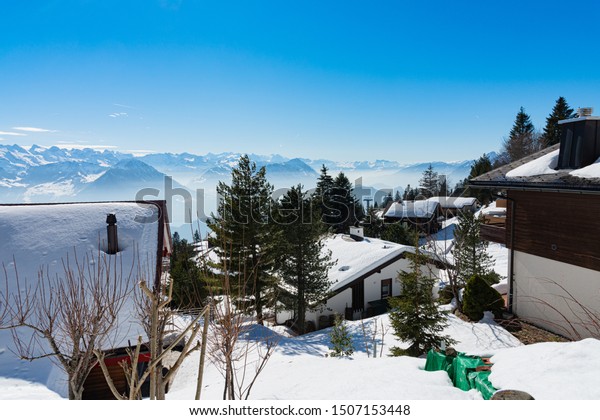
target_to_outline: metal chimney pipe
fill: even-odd
[[[110,255],[115,255],[118,251],[118,243],[117,224],[116,226],[117,220],[115,214],[108,214],[106,219],[106,223],[108,224],[107,228],[108,242],[108,246],[107,253]]]

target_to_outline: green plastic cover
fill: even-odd
[[[484,365],[484,362],[480,358],[476,357],[472,357],[460,355],[454,359],[453,364],[453,374],[451,377],[455,386],[460,389],[466,391],[472,389],[471,385],[468,379],[468,374],[475,371],[476,367]]]
[[[482,395],[485,400],[489,400],[492,396],[497,390],[494,388],[489,380],[490,371],[483,371],[479,372],[471,372],[468,376],[468,378],[472,388],[478,390]]]
[[[454,358],[447,356],[443,353],[437,352],[432,349],[428,353],[425,368],[426,371],[436,371],[443,370],[447,372],[452,380],[452,363]]]
[[[472,356],[468,356],[463,353],[458,353],[456,357],[451,357],[439,352],[432,350],[428,352],[425,368],[426,371],[434,371],[443,370],[447,372],[455,387],[465,391],[472,389],[476,389],[481,392],[484,399],[489,399],[496,390],[491,384],[488,379],[490,372],[488,371],[476,372],[476,367],[485,365],[481,358]]]

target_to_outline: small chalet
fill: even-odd
[[[117,275],[127,283],[128,290],[132,290],[143,277],[150,286],[160,284],[163,271],[167,270],[172,247],[165,201],[145,201],[140,202],[112,202],[90,203],[0,205],[0,266],[7,270],[0,275],[0,283],[4,288],[4,282],[12,293],[17,293],[17,288],[36,282],[41,268],[52,278],[64,279],[66,259],[73,270],[76,259],[81,264],[89,264],[94,271],[100,257],[111,261],[114,269],[106,273],[107,278],[114,280]],[[106,341],[106,361],[115,383],[120,392],[125,392],[127,385],[119,362],[128,359],[124,348],[136,343],[139,335],[145,336],[133,295],[129,294],[118,314],[118,326]],[[61,395],[66,396],[66,376],[48,357],[30,362],[22,361],[9,350],[0,352],[0,376],[40,382]],[[85,399],[113,398],[100,369],[97,365],[88,376],[83,395]],[[0,349],[14,348],[10,330],[0,330]],[[19,334],[32,334],[26,329],[20,329]],[[144,363],[148,359],[142,354],[140,361]]]
[[[468,211],[475,213],[478,210],[479,204],[476,198],[472,197],[449,197],[443,196],[439,197],[435,196],[427,199],[426,201],[433,203],[439,203],[440,207],[440,211],[443,216],[448,219],[457,216],[459,212]]]
[[[580,117],[559,122],[562,126],[562,136],[559,144],[470,180],[471,187],[502,190],[507,198],[495,208],[506,207],[505,218],[501,212],[489,216],[490,224],[481,228],[482,238],[506,244],[510,251],[508,279],[509,287],[508,306],[519,317],[562,335],[574,338],[588,337],[598,333],[598,325],[591,328],[593,313],[597,324],[600,311],[600,200],[600,117],[592,116],[590,108],[578,110]]]
[[[355,320],[380,314],[386,312],[386,298],[400,295],[401,287],[397,277],[400,271],[410,271],[411,262],[407,257],[415,252],[414,247],[362,236],[362,228],[352,228],[351,235],[337,234],[324,240],[324,250],[331,251],[335,265],[329,270],[330,294],[328,300],[306,314],[306,320],[313,323],[317,329],[331,326],[335,313],[344,315],[346,319]],[[441,266],[439,261],[431,257],[430,263],[422,267],[423,273],[437,277]],[[292,313],[284,311],[277,313],[277,322],[281,324],[294,317]],[[437,290],[431,292],[436,294]]]
[[[440,203],[435,201],[421,200],[405,201],[401,203],[395,202],[390,205],[386,210],[383,217],[386,222],[398,222],[416,225],[422,233],[429,234],[437,232],[441,226],[440,222],[442,218]]]

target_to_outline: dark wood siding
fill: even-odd
[[[93,368],[85,382],[84,386],[83,399],[86,400],[111,400],[115,399],[108,385],[104,375],[100,367],[98,365]],[[124,394],[127,392],[128,386],[126,377],[122,367],[119,365],[115,365],[111,366],[107,366],[107,368],[113,381],[115,386],[119,393]]]
[[[515,250],[595,270],[600,271],[600,195],[519,191],[509,191],[507,196],[515,201],[514,228],[514,246]],[[513,216],[510,205],[508,205],[507,236],[507,245],[511,244],[510,220]]]
[[[481,239],[488,241],[502,244],[506,246],[506,230],[505,226],[498,226],[482,224],[480,227],[480,235]]]

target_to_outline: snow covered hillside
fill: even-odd
[[[377,358],[367,357],[366,344],[372,354],[372,342],[364,339],[360,321],[348,322],[356,352],[349,358],[327,358],[330,342],[328,329],[297,337],[288,337],[282,327],[269,328],[252,324],[240,344],[269,337],[278,341],[278,346],[253,388],[250,399],[334,400],[405,400],[418,399],[445,400],[456,399],[465,400],[482,399],[477,391],[462,391],[454,387],[445,372],[428,372],[424,370],[425,358],[387,357],[390,346],[401,345],[392,335],[387,314],[364,321],[367,331],[376,323],[387,330],[382,344],[379,335]],[[516,389],[528,392],[538,399],[600,399],[600,359],[596,356],[600,351],[600,341],[591,339],[570,343],[547,343],[524,346],[514,337],[488,318],[474,324],[463,321],[451,315],[445,332],[457,340],[456,349],[471,354],[491,356],[494,363],[490,380],[495,387],[501,389]],[[172,400],[189,400],[194,398],[199,358],[199,352],[194,352],[184,363],[166,398]],[[39,384],[0,377],[0,395],[5,399],[52,399],[60,397]],[[214,364],[207,360],[202,399],[218,400],[222,398],[224,379]],[[249,355],[250,363],[258,357],[253,353]]]

